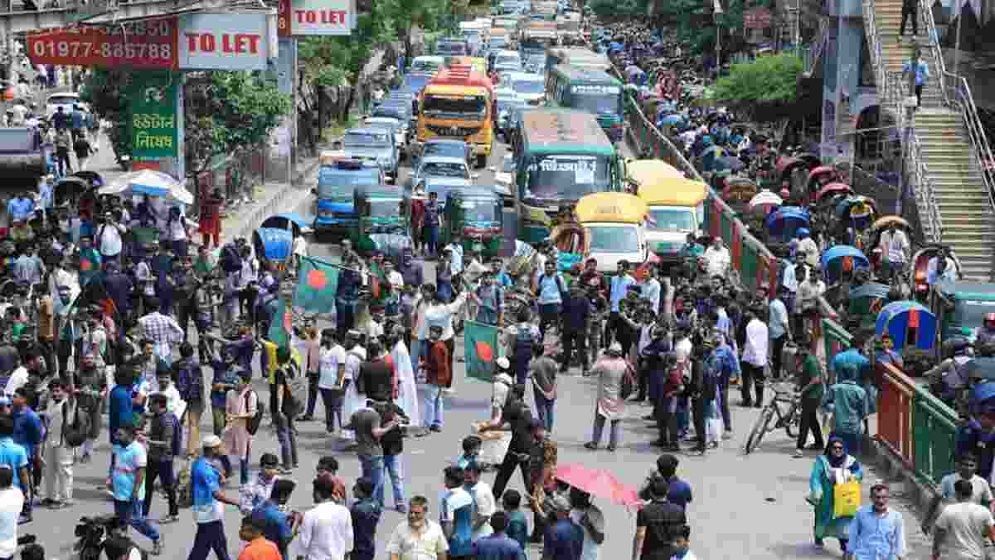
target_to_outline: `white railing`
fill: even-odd
[[[912,183],[920,215],[920,220],[925,240],[931,243],[940,243],[943,229],[942,222],[935,196],[933,183],[928,174],[922,153],[922,149],[917,136],[910,130],[904,146],[904,160],[906,164],[906,175],[908,182]]]

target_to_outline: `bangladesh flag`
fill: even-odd
[[[334,306],[339,270],[336,266],[322,260],[311,257],[302,257],[298,272],[298,283],[294,295],[294,307],[307,311],[321,313],[330,313]]]
[[[491,382],[495,368],[495,361],[497,357],[498,339],[498,330],[496,326],[470,321],[465,321],[464,326],[465,359],[467,375],[468,377]]]
[[[283,300],[280,300],[275,314],[269,328],[266,338],[280,348],[289,348],[290,344],[290,334],[292,330],[292,310],[286,306]]]

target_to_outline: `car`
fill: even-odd
[[[472,147],[463,140],[444,138],[433,138],[426,141],[423,145],[419,155],[419,159],[426,157],[437,156],[463,158],[469,165],[472,157]]]
[[[363,126],[370,128],[382,128],[390,130],[394,136],[395,141],[398,151],[398,158],[403,159],[408,152],[408,136],[407,132],[408,122],[392,116],[371,116],[363,120]]]
[[[495,187],[495,191],[501,196],[507,198],[512,197],[513,194],[512,189],[514,184],[516,167],[513,154],[505,154],[501,161],[499,166],[493,167],[490,170],[494,173]]]
[[[444,201],[449,189],[471,187],[473,179],[477,178],[477,174],[471,173],[469,164],[464,158],[448,156],[436,156],[423,156],[411,178],[410,186],[415,187],[423,185],[427,193],[436,192],[440,201]]]
[[[537,106],[541,105],[545,98],[545,80],[541,75],[537,74],[522,72],[510,72],[501,74],[501,86],[512,90],[529,105],[533,106]]]
[[[500,74],[507,72],[518,72],[522,71],[522,59],[520,53],[515,50],[501,50],[495,54],[493,67],[494,71]]]
[[[381,127],[360,127],[347,130],[343,137],[343,151],[346,157],[364,160],[375,161],[381,168],[390,180],[397,180],[399,164],[399,153],[395,135],[391,130]]]
[[[72,113],[74,105],[78,105],[81,109],[85,110],[85,105],[81,102],[78,94],[70,92],[61,92],[49,95],[46,100],[45,113],[46,117],[50,118],[56,113],[58,108],[62,107],[63,112],[68,115]]]
[[[509,131],[509,116],[513,108],[520,107],[526,107],[526,102],[515,91],[509,88],[500,88],[495,91],[496,101],[496,124],[497,132],[506,138]]]

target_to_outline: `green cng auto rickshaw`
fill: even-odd
[[[447,244],[453,240],[454,236],[459,235],[465,250],[472,251],[477,243],[484,257],[497,256],[502,240],[502,202],[493,187],[474,186],[469,188],[453,189],[448,192],[445,205],[445,225],[441,242]]]
[[[357,224],[350,234],[358,251],[367,254],[377,251],[382,252],[386,256],[399,257],[405,248],[412,247],[408,226],[409,201],[403,191],[395,186],[384,185],[359,188],[354,192],[354,207],[357,214]]]

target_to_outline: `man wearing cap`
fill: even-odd
[[[621,394],[624,376],[632,375],[630,364],[622,357],[622,347],[620,343],[614,341],[609,347],[605,355],[597,362],[592,370],[592,375],[598,376],[598,398],[595,414],[592,440],[584,444],[585,448],[593,450],[598,448],[605,422],[610,422],[610,430],[608,450],[613,452],[617,445],[619,437],[619,425],[624,409],[624,399]]]
[[[552,510],[553,523],[546,527],[543,539],[543,551],[542,556],[543,560],[580,560],[582,552],[584,539],[583,528],[570,519],[571,505],[569,499],[560,493],[552,497],[548,502]]]
[[[211,433],[202,439],[203,454],[193,462],[190,473],[192,502],[191,509],[197,524],[196,536],[188,556],[188,560],[205,560],[212,549],[219,560],[229,560],[227,549],[227,540],[223,525],[223,504],[239,506],[239,501],[224,494],[221,490],[221,475],[210,462],[218,458],[221,452],[221,439]]]

